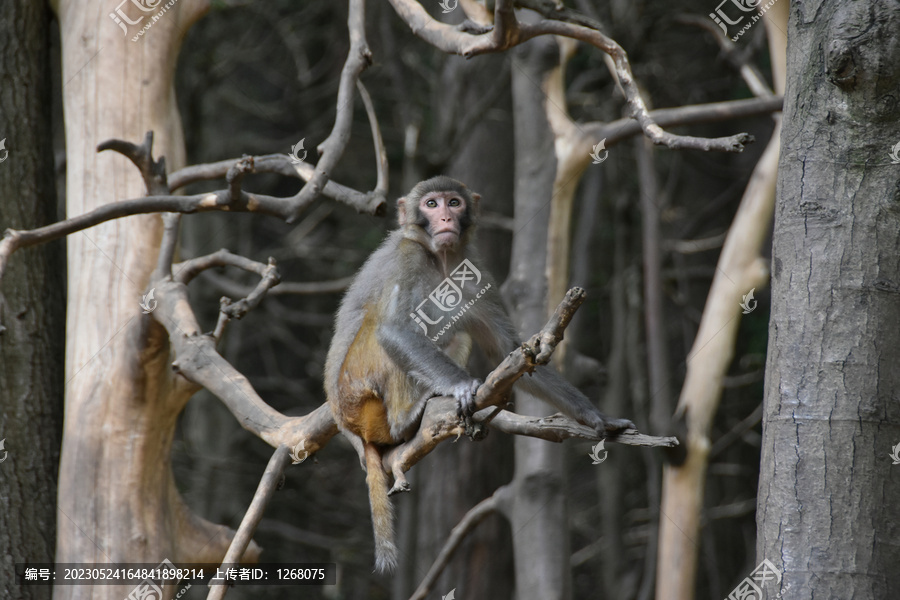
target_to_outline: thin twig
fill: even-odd
[[[424,578],[411,596],[409,600],[424,600],[432,589],[438,578],[444,570],[455,552],[468,535],[472,531],[486,518],[498,510],[498,497],[506,492],[507,486],[497,489],[492,496],[480,502],[467,512],[453,529],[437,557]]]
[[[377,160],[376,165],[377,169],[377,181],[374,193],[384,199],[386,199],[388,189],[389,173],[389,168],[387,155],[373,102],[363,83],[357,79],[356,84],[365,108],[370,125]]]
[[[559,35],[588,43],[604,52],[612,58],[613,65],[612,70],[623,89],[632,117],[636,120],[645,136],[655,143],[674,149],[694,149],[708,151],[740,152],[753,138],[747,132],[720,138],[703,138],[677,135],[666,132],[652,118],[641,95],[632,73],[627,54],[616,41],[595,29],[572,23],[546,19],[533,24],[520,23],[516,20],[511,0],[496,0],[493,31],[479,34],[471,34],[433,19],[416,0],[389,0],[396,12],[410,27],[414,34],[444,52],[458,54],[468,57],[504,51],[535,37],[543,35]]]
[[[144,181],[148,195],[165,195],[169,193],[166,175],[165,158],[161,157],[159,161],[154,161],[152,157],[152,151],[154,135],[152,131],[147,131],[142,145],[137,145],[123,140],[113,139],[100,143],[97,147],[97,152],[108,150],[113,150],[127,157],[138,169]]]
[[[221,249],[213,253],[184,261],[175,265],[175,280],[185,284],[189,282],[203,271],[211,268],[227,266],[236,267],[264,278],[275,265],[271,258],[268,265],[232,253],[226,249]]]
[[[768,98],[755,98],[655,110],[651,112],[652,119],[662,126],[674,126],[716,122],[731,119],[762,115],[781,111],[784,97],[776,96]],[[607,139],[606,148],[641,132],[641,126],[632,119],[624,118],[607,123],[593,122],[582,126],[587,137],[598,140]]]
[[[306,162],[295,163],[285,154],[253,156],[253,173],[274,173],[310,181],[316,169]],[[348,205],[363,213],[379,216],[385,213],[384,201],[379,202],[376,198],[330,180],[325,185],[322,195]],[[192,183],[224,177],[233,164],[241,159],[234,158],[211,163],[189,166],[175,172],[169,176],[169,185],[173,191]]]
[[[172,263],[179,237],[181,213],[165,213],[163,216],[164,230],[157,262],[157,270],[160,276],[164,277],[171,276],[172,272]]]
[[[269,461],[249,507],[242,520],[240,525],[222,562],[223,567],[239,564],[242,556],[250,543],[254,532],[262,517],[265,509],[281,482],[285,468],[290,462],[290,453],[286,446],[282,445],[277,447]],[[207,600],[221,600],[225,595],[229,587],[226,583],[213,585],[212,581],[209,585],[210,590]]]
[[[348,23],[350,46],[347,59],[342,70],[337,98],[337,107],[334,125],[330,134],[319,147],[320,157],[312,177],[291,201],[293,211],[287,220],[288,224],[295,221],[303,209],[318,196],[329,179],[332,171],[337,165],[349,141],[352,120],[354,87],[362,71],[372,63],[372,56],[367,44],[365,33],[365,0],[350,0]]]

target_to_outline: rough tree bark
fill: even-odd
[[[0,598],[50,598],[50,587],[17,585],[14,575],[14,563],[54,561],[56,514],[56,483],[62,422],[62,392],[64,317],[63,242],[25,250],[9,268],[0,297],[0,389],[0,440],[5,440],[0,459]],[[35,228],[56,221],[57,205],[50,124],[50,12],[43,2],[17,0],[4,5],[0,26],[0,38],[4,59],[0,63],[0,136],[5,142],[0,158],[0,228]]]
[[[900,235],[900,164],[892,164],[889,154],[900,140],[900,104],[896,95],[900,85],[900,5],[870,0],[852,3],[792,3],[789,26],[788,72],[773,244],[772,305],[766,375],[762,457],[757,510],[758,534],[757,555],[785,571],[781,585],[792,599],[831,598],[895,598],[900,592],[900,502],[900,476],[889,455],[900,439],[900,329]],[[765,589],[772,596],[779,588],[772,584]]]

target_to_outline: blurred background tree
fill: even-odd
[[[587,288],[588,298],[569,334],[573,346],[606,367],[575,379],[599,402],[606,388],[614,389],[623,409],[606,412],[634,415],[640,428],[659,435],[672,432],[648,429],[647,408],[650,394],[677,395],[722,243],[751,172],[772,130],[772,119],[764,116],[691,128],[689,134],[714,137],[747,130],[761,140],[741,154],[653,151],[659,194],[664,331],[671,376],[663,390],[648,389],[642,294],[641,204],[636,148],[620,144],[602,165],[592,165],[578,189],[571,283]],[[348,50],[344,2],[225,4],[210,13],[189,32],[179,63],[177,93],[184,123],[190,165],[248,154],[286,153],[302,138],[313,162],[315,147],[331,130],[340,67]],[[367,30],[375,61],[362,77],[375,102],[391,164],[391,201],[423,178],[442,172],[458,178],[483,195],[485,211],[511,219],[515,152],[510,85],[513,60],[509,53],[469,59],[446,55],[414,37],[386,2],[368,6]],[[591,466],[589,442],[564,444],[571,527],[572,597],[652,598],[651,540],[658,523],[659,482],[647,477],[660,463],[659,450],[614,447],[603,466]],[[768,298],[765,289],[755,292],[760,307],[743,321],[713,437],[723,442],[715,446],[708,484],[697,598],[723,598],[755,565],[755,504]],[[256,537],[267,560],[338,561],[342,574],[339,598],[389,597],[384,581],[371,576],[371,535],[364,483],[351,448],[336,438],[317,459],[290,470]],[[285,281],[323,281],[351,275],[395,223],[393,207],[387,219],[368,218],[323,198],[294,226],[261,216],[214,213],[187,217],[183,253],[193,257],[224,246],[258,260],[275,255]],[[681,13],[705,14],[710,8],[702,1],[680,5],[652,2],[581,3],[629,53],[635,76],[656,108],[750,97],[748,87],[722,57],[711,35],[675,22]],[[323,402],[321,377],[334,308],[341,294],[269,298],[253,315],[232,325],[223,351],[274,407],[288,414],[304,414]],[[415,492],[397,499],[405,561],[393,584],[394,598],[408,598],[460,516],[512,476],[512,441],[496,434],[480,444],[443,445],[410,474]],[[237,526],[271,448],[243,432],[222,404],[203,391],[186,408],[174,459],[176,474],[189,503],[210,520]],[[514,597],[509,526],[493,516],[467,541],[435,589],[476,598]],[[566,96],[575,121],[612,121],[623,116],[623,101],[599,53],[582,45],[566,67]],[[359,190],[372,188],[374,158],[365,111],[357,105],[351,144],[333,178]],[[499,218],[481,229],[480,242],[490,269],[501,282],[508,273],[512,231]],[[210,272],[193,290],[195,307],[205,307],[208,328],[215,324],[218,296],[234,291],[232,280]],[[757,26],[740,49],[763,72],[769,71],[765,29]],[[291,195],[301,184],[262,174],[254,184],[263,194]],[[266,587],[265,597],[292,597],[293,591]],[[686,250],[675,242],[697,239],[707,243]],[[305,587],[304,598],[334,592]],[[423,3],[433,16],[441,15],[436,3]]]
[[[215,212],[186,216],[182,221],[181,258],[199,257],[223,247],[259,262],[274,256],[284,282],[338,282],[329,293],[271,294],[256,311],[230,325],[220,350],[271,406],[287,415],[305,415],[323,403],[322,372],[342,279],[352,275],[395,223],[393,201],[419,180],[440,173],[456,177],[483,195],[484,221],[479,240],[488,267],[500,282],[513,275],[503,292],[524,323],[547,307],[517,307],[530,277],[544,277],[543,268],[519,261],[524,270],[511,274],[516,236],[548,221],[549,189],[557,164],[548,125],[533,99],[547,97],[540,78],[558,67],[563,52],[549,35],[501,54],[465,58],[445,54],[414,36],[387,2],[367,5],[366,32],[375,63],[362,74],[378,115],[390,165],[390,208],[386,218],[362,215],[329,199],[317,199],[293,225],[262,215]],[[684,434],[669,419],[681,386],[724,240],[751,175],[774,129],[773,118],[764,115],[674,129],[679,133],[713,138],[748,131],[759,141],[738,154],[648,148],[642,136],[611,147],[606,162],[589,166],[574,194],[569,283],[587,288],[588,298],[570,329],[563,370],[608,413],[632,417],[642,431],[657,435]],[[188,31],[177,59],[175,94],[187,156],[167,154],[170,167],[290,151],[302,138],[311,164],[333,125],[340,71],[349,50],[346,2],[273,0],[269,2],[219,2]],[[313,458],[289,470],[254,537],[266,562],[336,562],[339,576],[335,587],[235,587],[228,598],[409,598],[461,516],[538,457],[514,449],[514,440],[497,432],[482,443],[443,444],[409,475],[415,491],[398,499],[402,567],[393,579],[373,575],[371,529],[364,480],[354,452],[340,436]],[[561,485],[538,518],[556,515],[567,529],[549,548],[571,566],[571,580],[555,589],[560,598],[616,597],[648,600],[654,593],[663,453],[658,449],[612,446],[604,464],[591,465],[589,441],[558,445],[532,441],[562,469],[553,482]],[[756,502],[769,298],[766,289],[756,289],[757,309],[743,319],[710,436],[713,440],[702,514],[696,597],[721,599],[756,565]],[[722,54],[712,35],[678,19],[686,13],[707,17],[707,2],[615,1],[603,4],[579,0],[573,4],[627,49],[634,74],[652,110],[753,97],[735,62],[771,72],[766,28],[755,27],[742,37],[735,56]],[[220,401],[203,389],[190,400],[180,418],[171,457],[177,488],[193,511],[214,523],[238,527],[272,449],[244,431]],[[515,544],[521,530],[492,515],[466,540],[434,588],[441,596],[455,588],[460,598],[513,598],[527,593],[516,589]],[[624,98],[598,50],[579,43],[567,57],[562,85],[565,105],[575,123],[610,122],[628,116]],[[360,191],[374,187],[376,160],[365,110],[356,103],[349,146],[331,178]],[[205,331],[215,329],[220,296],[244,297],[256,279],[230,270],[208,270],[191,287],[191,301]],[[299,191],[301,182],[274,175],[248,175],[245,189],[286,197]],[[652,336],[646,330],[648,271],[661,317]],[[432,16],[453,23],[462,21],[461,10],[444,15],[436,1],[422,3]],[[646,231],[652,222],[659,264],[649,272]],[[218,181],[190,185],[189,194],[222,188]],[[529,193],[548,202],[525,215]],[[57,113],[56,151],[65,152]],[[543,266],[545,244],[532,249]],[[198,586],[183,597],[206,597]],[[163,60],[149,51],[144,60]]]

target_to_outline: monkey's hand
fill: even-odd
[[[482,383],[478,378],[472,380],[459,383],[454,386],[450,393],[457,401],[457,414],[461,417],[470,417],[475,411],[475,396],[478,389]]]

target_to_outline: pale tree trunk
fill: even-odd
[[[157,213],[114,220],[68,238],[68,318],[66,336],[66,407],[58,498],[57,562],[99,563],[213,561],[223,555],[228,533],[191,515],[179,497],[170,471],[170,451],[177,414],[195,388],[172,375],[166,331],[142,313],[139,303],[156,261],[162,230],[162,219]],[[68,163],[67,210],[69,218],[114,201],[141,196],[146,192],[137,169],[118,153],[96,153],[96,145],[113,137],[139,143],[148,129],[155,132],[154,156],[165,156],[170,171],[184,163],[183,140],[174,98],[173,77],[181,37],[207,6],[201,0],[180,0],[154,23],[135,43],[131,40],[141,26],[151,22],[154,12],[142,13],[132,2],[122,6],[131,21],[144,17],[140,24],[128,26],[127,36],[109,16],[112,5],[107,2],[62,0],[57,4],[62,42],[62,75]],[[54,598],[123,598],[133,586],[56,586]]]
[[[889,454],[900,441],[900,300],[900,216],[898,212],[900,164],[891,164],[889,153],[900,140],[900,103],[896,100],[900,82],[900,5],[870,0],[858,3],[793,4],[789,27],[790,47],[773,245],[772,304],[765,389],[762,454],[757,511],[758,533],[757,560],[767,559],[785,572],[780,586],[790,599],[833,598],[895,599],[900,593],[900,533],[900,466],[893,466]],[[770,582],[769,598],[779,590]]]
[[[14,563],[50,563],[54,558],[56,516],[56,484],[62,416],[64,308],[63,251],[62,241],[22,251],[9,265],[0,298],[0,441],[0,533],[0,598],[34,599],[51,597],[50,587],[18,585],[14,575]],[[31,229],[56,221],[57,206],[50,125],[50,12],[42,2],[15,0],[4,5],[0,25],[4,57],[0,64],[0,138],[6,141],[0,155],[0,228]]]
[[[510,275],[504,286],[504,295],[510,303],[519,333],[539,331],[546,320],[547,286],[545,271],[550,199],[552,195],[556,167],[552,136],[545,114],[543,90],[534,83],[542,81],[558,61],[558,47],[553,39],[537,39],[513,51],[512,84],[516,155],[515,202],[513,257]],[[512,527],[516,581],[516,598],[520,600],[552,600],[569,598],[571,593],[570,566],[570,549],[563,446],[521,436],[515,440],[515,472],[511,505],[506,511]],[[553,412],[545,404],[520,391],[516,395],[516,411],[526,414],[543,415]]]

